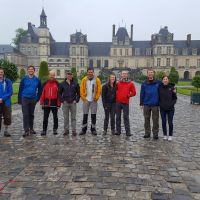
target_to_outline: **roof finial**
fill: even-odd
[[[42,0],[42,9],[44,9],[44,0]]]

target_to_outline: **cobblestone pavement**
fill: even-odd
[[[180,96],[176,107],[175,124],[175,136],[172,142],[162,141],[162,133],[160,129],[160,139],[157,141],[143,139],[144,130],[143,127],[143,116],[139,106],[139,95],[132,99],[130,114],[131,129],[133,136],[127,139],[124,134],[120,136],[102,135],[103,119],[103,113],[102,104],[99,104],[97,125],[98,123],[98,136],[92,136],[88,131],[87,135],[74,137],[70,136],[64,137],[62,133],[63,120],[62,115],[62,110],[59,111],[60,119],[59,135],[54,136],[51,129],[52,125],[52,115],[48,135],[42,138],[39,134],[26,138],[22,138],[22,117],[20,107],[17,105],[13,106],[13,124],[10,130],[12,134],[12,138],[5,138],[0,135],[0,199],[41,200],[71,199],[76,200],[104,200],[145,199],[164,200],[168,199],[181,200],[200,199],[200,106],[190,105],[190,101],[188,97]],[[39,105],[36,110],[35,129],[38,133],[41,131],[42,123],[42,112]],[[80,130],[82,117],[81,103],[78,104],[78,131]]]

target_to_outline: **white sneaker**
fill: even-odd
[[[168,141],[172,141],[172,136],[169,136]]]
[[[164,135],[163,140],[167,140],[167,136],[165,136]]]

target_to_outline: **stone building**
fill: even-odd
[[[200,40],[192,40],[190,33],[185,40],[174,40],[174,34],[169,32],[167,26],[160,29],[159,33],[152,34],[150,41],[135,41],[133,38],[133,25],[130,26],[130,35],[125,27],[119,27],[117,31],[114,24],[112,28],[112,42],[88,42],[87,35],[80,32],[75,33],[70,35],[70,42],[56,42],[52,36],[47,25],[47,17],[43,8],[40,18],[40,26],[38,27],[29,22],[27,34],[20,40],[19,51],[27,56],[28,64],[38,67],[41,61],[47,61],[50,69],[55,69],[58,78],[63,78],[65,75],[65,71],[75,66],[79,73],[84,70],[89,66],[94,67],[97,72],[104,68],[134,68],[132,69],[140,68],[145,73],[147,68],[152,67],[157,71],[162,70],[168,72],[173,65],[177,70],[179,72],[180,78],[187,79],[191,79],[196,74],[200,73]]]

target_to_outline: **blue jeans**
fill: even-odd
[[[169,136],[173,136],[173,119],[175,110],[174,109],[169,111],[165,111],[161,109],[160,108],[160,112],[162,121],[162,127],[164,136],[167,136],[167,121],[168,119],[169,131]]]

